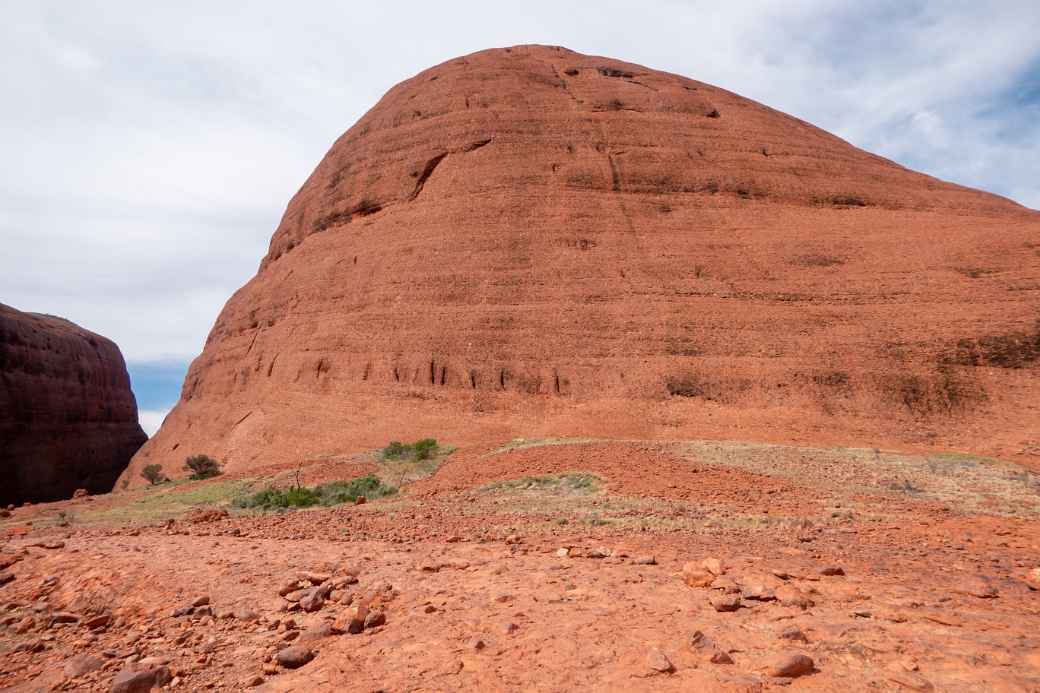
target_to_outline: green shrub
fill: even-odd
[[[359,496],[363,496],[367,499],[375,499],[396,494],[397,490],[395,487],[385,484],[376,476],[371,474],[366,476],[353,479],[349,481],[337,481],[320,485],[314,489],[321,496],[323,506],[347,502],[355,502]]]
[[[417,460],[424,460],[429,459],[439,452],[439,447],[437,441],[431,438],[426,438],[411,444],[404,444],[398,441],[393,441],[386,446],[382,452],[383,459],[390,460],[394,460],[410,458]]]
[[[438,445],[436,439],[428,438],[416,442],[412,446],[416,460],[423,460],[428,459],[436,453],[438,449]]]
[[[151,464],[144,467],[141,472],[141,476],[147,480],[152,485],[158,485],[168,480],[162,472],[162,466],[159,464]]]
[[[344,503],[354,503],[361,495],[368,499],[374,499],[396,494],[397,489],[384,483],[373,474],[346,481],[329,482],[312,488],[304,487],[293,487],[286,490],[270,488],[238,500],[234,503],[239,507],[271,510],[292,507],[329,506]]]
[[[201,480],[215,477],[222,474],[221,464],[218,461],[204,454],[187,457],[184,469],[193,472],[189,477],[193,480]]]

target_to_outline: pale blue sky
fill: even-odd
[[[0,82],[6,106],[0,110],[0,144],[8,162],[0,174],[0,301],[25,310],[59,314],[117,341],[129,363],[148,429],[152,429],[178,397],[181,377],[227,298],[254,273],[286,203],[335,139],[392,85],[434,64],[481,48],[542,42],[618,58],[708,81],[808,120],[859,146],[944,179],[1000,193],[1036,209],[1040,204],[1040,4],[1034,0],[995,2],[832,2],[795,0],[731,3],[668,0],[573,2],[305,2],[36,2],[4,2],[0,36]]]

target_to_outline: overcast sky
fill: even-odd
[[[129,364],[146,429],[152,432],[178,397],[183,373],[230,294],[254,274],[285,205],[334,140],[395,83],[439,62],[484,48],[529,43],[562,45],[580,52],[611,56],[716,84],[817,124],[857,145],[938,177],[1002,194],[1040,209],[1040,1],[824,2],[808,0],[745,2],[646,0],[639,2],[343,2],[59,2],[2,0],[0,28],[0,145],[6,164],[0,172],[0,301],[22,310],[58,314],[117,341]]]

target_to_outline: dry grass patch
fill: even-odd
[[[865,448],[813,448],[721,441],[694,441],[676,445],[680,454],[709,465],[736,467],[759,474],[789,478],[803,484],[829,491],[834,497],[848,499],[857,494],[891,495],[943,503],[957,511],[1012,516],[1031,516],[1040,514],[1040,476],[1021,466],[995,459],[963,453],[939,453],[927,455],[910,455]]]

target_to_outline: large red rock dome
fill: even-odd
[[[107,493],[147,438],[139,425],[137,408],[124,360],[117,346],[109,340],[59,317],[23,312],[0,303],[0,504],[69,499],[78,488],[93,493]]]
[[[968,450],[1037,460],[1040,438],[1040,215],[997,196],[939,181],[868,153],[802,121],[714,86],[612,59],[582,55],[559,47],[524,46],[484,51],[440,64],[396,86],[338,140],[289,204],[256,276],[229,300],[186,378],[180,402],[127,472],[136,483],[140,466],[156,461],[175,475],[187,453],[206,453],[223,458],[231,470],[342,453],[426,434],[458,442],[515,436],[709,437]]]

